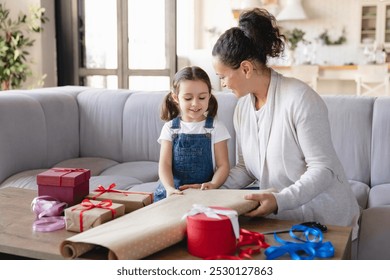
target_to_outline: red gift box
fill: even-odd
[[[76,168],[53,168],[37,175],[38,193],[39,196],[46,195],[53,197],[61,201],[61,202],[65,202],[70,206],[80,203],[89,193],[89,180],[91,176],[90,170],[86,169]]]
[[[193,255],[202,258],[214,257],[220,255],[233,255],[236,251],[237,238],[233,229],[232,222],[229,217],[225,215],[217,214],[219,218],[208,217],[205,213],[199,213],[194,215],[187,215],[187,244],[188,252]],[[234,211],[230,209],[219,207],[209,207],[212,209]],[[238,219],[237,224],[238,226]]]

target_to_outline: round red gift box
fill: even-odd
[[[236,248],[236,239],[231,221],[227,216],[219,214],[217,215],[222,219],[209,218],[203,213],[187,217],[187,242],[188,252],[193,255],[201,258],[205,258],[220,255],[231,255],[235,254]],[[231,210],[226,208],[216,207],[209,207],[214,209]]]

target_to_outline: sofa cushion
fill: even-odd
[[[386,184],[377,185],[372,187],[371,188],[368,199],[368,207],[377,207],[386,205],[390,205],[390,182]]]
[[[13,174],[26,170],[43,168],[47,167],[47,131],[45,115],[40,103],[36,100],[24,94],[17,92],[1,92],[0,97],[0,154],[0,182]]]
[[[372,136],[372,145],[371,168],[371,186],[374,186],[382,184],[390,183],[390,174],[389,170],[390,162],[390,143],[389,139],[390,133],[390,97],[380,97],[375,100],[374,106],[373,123]]]
[[[80,157],[100,157],[122,162],[123,160],[122,150],[123,130],[123,109],[127,99],[132,93],[128,90],[89,89],[81,93],[76,97],[79,105],[80,123]]]
[[[108,168],[118,164],[116,161],[108,159],[96,157],[81,157],[79,158],[74,158],[62,161],[56,164],[54,167],[76,168],[83,168],[91,170],[91,175],[94,176],[101,174],[102,172]]]
[[[367,203],[369,194],[370,188],[369,186],[363,183],[351,180],[348,180],[351,186],[351,188],[354,194],[361,209],[365,209],[367,207]]]
[[[164,123],[160,118],[160,111],[163,100],[167,93],[166,91],[162,92],[136,92],[129,97],[125,105],[123,115],[123,162],[140,161],[153,161],[157,162],[159,159],[160,146],[157,142],[161,132]]]
[[[115,165],[104,170],[100,175],[112,175],[127,176],[135,178],[142,182],[149,182],[158,180],[158,162],[144,161],[137,161],[135,162],[127,162]]]
[[[101,185],[105,188],[107,188],[113,183],[117,184],[116,185],[115,189],[122,190],[126,190],[130,189],[134,186],[137,185],[142,184],[142,182],[135,178],[128,176],[124,176],[116,175],[108,176],[110,175],[105,176],[99,175],[101,176],[92,176],[90,179],[89,183],[90,187],[89,187],[91,192],[92,191],[96,189],[99,185]]]
[[[40,173],[41,173],[47,170],[48,169],[34,169],[30,170],[24,171],[13,175],[6,179],[0,186],[0,188],[5,187],[12,187],[21,188],[32,189],[37,190],[36,176]]]
[[[342,96],[322,96],[328,108],[328,114],[331,130],[333,143],[337,154],[345,170],[347,178],[356,181],[361,182],[370,186],[371,138],[372,126],[373,104],[376,98],[370,97]]]
[[[218,101],[218,111],[217,116],[220,121],[222,121],[228,130],[231,137],[228,141],[229,161],[231,168],[236,164],[236,139],[234,127],[233,122],[233,117],[236,104],[238,99],[233,93],[229,91],[221,92],[214,93]]]
[[[41,91],[42,92],[29,92],[29,96],[39,102],[41,108],[45,117],[45,123],[47,147],[47,165],[44,167],[49,167],[61,160],[65,158],[70,158],[79,156],[79,118],[78,105],[75,97],[69,94],[57,92],[53,95],[53,91],[49,88]]]
[[[157,187],[159,182],[157,180],[156,182],[152,182],[144,183],[132,186],[132,187],[127,190],[131,191],[150,192],[154,192]]]
[[[363,210],[361,218],[359,237],[358,249],[357,258],[364,260],[381,260],[390,260],[390,242],[388,242],[389,238],[390,226],[390,221],[389,217],[390,209],[390,204],[389,206],[385,206],[370,208]]]

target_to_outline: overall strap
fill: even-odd
[[[214,128],[213,125],[214,118],[212,117],[207,117],[206,120],[205,124],[205,128]]]
[[[176,138],[180,129],[180,119],[181,118],[177,117],[172,120],[171,131],[173,132],[172,135],[172,140]]]
[[[179,129],[180,127],[180,119],[181,118],[177,117],[172,120],[172,124],[171,129]]]
[[[207,117],[206,120],[204,128],[206,132],[206,136],[209,137],[211,137],[211,132],[214,128],[213,124],[214,118],[212,117]]]

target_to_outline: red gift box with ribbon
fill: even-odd
[[[66,202],[68,206],[72,206],[79,203],[88,195],[89,191],[89,181],[91,174],[89,169],[75,168],[53,168],[48,170],[37,175],[38,192],[38,196],[47,195],[55,198],[62,202]]]
[[[185,215],[187,220],[187,244],[188,252],[193,255],[202,258],[214,257],[220,255],[231,255],[235,254],[236,250],[237,239],[239,238],[239,228],[237,211],[230,209],[219,207],[207,207],[200,205],[194,205],[192,209]]]

